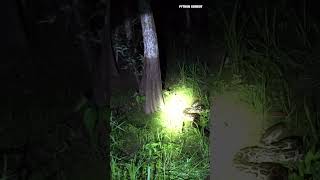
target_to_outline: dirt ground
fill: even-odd
[[[240,172],[236,169],[233,166],[232,160],[235,153],[244,147],[257,144],[261,135],[262,127],[262,122],[255,113],[252,112],[246,104],[239,102],[226,93],[226,94],[213,98],[213,103],[211,108],[210,123],[211,135],[210,133],[211,169],[211,175],[210,179],[219,180],[238,180],[243,179],[250,180],[254,180],[254,178]]]

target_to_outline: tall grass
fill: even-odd
[[[233,72],[237,73],[239,72],[241,63],[245,54],[245,46],[243,42],[244,38],[245,38],[244,33],[246,22],[246,18],[247,17],[242,14],[240,14],[238,1],[237,1],[234,6],[231,18],[229,21],[225,14],[221,10],[221,16],[222,16],[225,28],[225,45],[229,56],[228,57],[231,62]],[[240,16],[242,19],[237,18]]]
[[[112,113],[111,125],[112,127],[111,137],[112,141],[111,148],[111,167],[113,179],[203,179],[208,175],[209,167],[209,154],[208,139],[197,128],[190,128],[182,133],[175,136],[170,135],[166,131],[158,122],[161,117],[159,112],[151,115],[146,115],[140,110],[139,106],[143,106],[143,102],[137,101],[135,96],[127,96],[126,102],[124,101],[119,103],[119,108],[124,104],[133,106],[129,112],[117,113]],[[202,101],[208,100],[205,93],[205,88],[201,87],[205,85],[206,75],[207,71],[204,65],[199,62],[192,65],[182,63],[178,68],[179,73],[176,78],[179,81],[173,81],[168,86],[170,90],[174,92],[175,88],[181,86],[185,86],[191,88],[196,97]],[[202,118],[207,122],[207,116],[203,116]]]
[[[295,89],[297,82],[297,78],[303,75],[299,70],[303,72],[315,62],[314,58],[318,56],[317,54],[309,54],[312,47],[310,40],[313,24],[310,20],[311,17],[307,14],[307,7],[303,7],[302,18],[293,13],[294,22],[289,22],[286,14],[280,13],[286,9],[272,9],[265,8],[262,14],[255,12],[249,17],[238,18],[240,13],[238,3],[235,3],[232,13],[231,20],[227,20],[226,16],[222,12],[222,17],[225,26],[225,42],[228,54],[231,59],[229,67],[225,67],[222,74],[231,73],[233,78],[228,80],[224,79],[216,79],[213,84],[217,91],[223,91],[233,89],[242,94],[242,99],[252,106],[256,110],[271,117],[272,121],[286,121],[291,128],[293,133],[299,132],[304,138],[304,149],[307,153],[314,146],[319,146],[319,122],[317,110],[311,102],[312,96],[308,95],[315,91],[314,82],[310,89],[305,88],[303,93],[299,92]],[[300,49],[293,49],[294,46],[285,46],[289,43],[280,41],[279,32],[293,31],[294,30],[299,40],[295,42],[295,37],[292,38],[290,43],[294,43],[303,45]],[[271,116],[274,112],[282,115],[279,119],[275,119]],[[238,24],[247,25],[246,28]],[[316,77],[313,77],[315,82]]]
[[[181,84],[189,87],[193,90],[193,94],[195,98],[200,100],[204,103],[208,104],[208,97],[206,93],[207,89],[207,79],[209,74],[208,73],[209,71],[207,66],[199,61],[195,61],[197,62],[192,64],[187,64],[183,62],[178,65],[179,70],[180,74],[180,82],[177,84]]]

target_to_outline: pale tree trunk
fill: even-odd
[[[144,72],[140,84],[140,93],[144,94],[146,98],[145,106],[144,109],[145,113],[149,114],[155,112],[163,102],[162,92],[162,86],[160,65],[158,45],[155,25],[153,16],[150,7],[144,0],[140,0],[141,15],[140,17],[141,21],[142,31],[144,46]]]

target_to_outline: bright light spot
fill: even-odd
[[[165,104],[162,106],[161,111],[162,116],[161,121],[162,119],[162,125],[168,130],[172,132],[179,132],[182,130],[183,122],[188,118],[183,114],[184,109],[191,106],[193,98],[192,97],[192,90],[187,88],[182,87],[173,92],[172,92],[165,97]]]

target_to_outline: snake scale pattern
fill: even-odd
[[[260,140],[261,144],[259,145],[242,148],[240,151],[235,154],[233,161],[236,168],[243,172],[255,175],[258,180],[288,180],[288,168],[285,166],[297,162],[303,158],[302,145],[301,140],[297,137],[291,136],[285,137],[286,129],[283,123],[279,123],[267,129]]]
[[[288,136],[288,129],[284,123],[277,123],[266,130],[263,134],[260,140],[260,144],[243,148],[234,155],[233,160],[234,166],[241,171],[255,176],[257,180],[288,180],[288,166],[301,160],[302,160],[304,154],[302,151],[302,142],[300,137],[292,136]],[[185,109],[184,112],[185,115],[190,116],[194,123],[197,124],[200,118],[200,114],[204,109],[203,105],[196,101],[192,105],[191,107]]]

